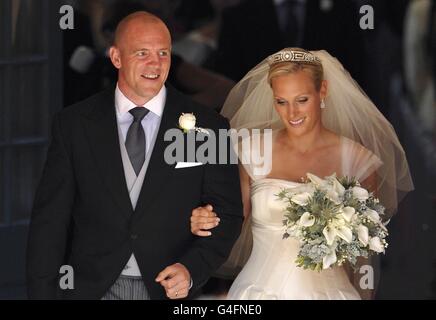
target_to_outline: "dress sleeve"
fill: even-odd
[[[342,175],[350,177],[355,177],[359,182],[363,181],[383,165],[382,161],[372,152],[364,147],[360,144],[342,136]]]
[[[237,144],[239,159],[240,162],[252,181],[267,177],[271,170],[272,162],[272,135],[271,131],[270,133],[255,134],[251,134],[248,136],[241,139]]]

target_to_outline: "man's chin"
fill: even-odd
[[[135,94],[139,100],[146,101],[145,103],[146,103],[153,98],[159,93],[160,89],[159,90],[155,89],[149,89],[147,90],[137,90],[135,93]]]

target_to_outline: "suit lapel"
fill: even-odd
[[[90,108],[90,113],[86,115],[86,123],[85,127],[97,169],[100,173],[112,197],[127,217],[131,215],[133,211],[127,188],[122,161],[120,149],[115,108],[114,92],[115,88],[111,88],[105,91],[98,97]]]
[[[164,155],[165,149],[172,141],[164,141],[165,132],[170,129],[177,128],[178,124],[178,119],[181,113],[181,112],[185,112],[178,105],[183,102],[177,98],[177,94],[173,88],[167,85],[167,94],[165,106],[153,151],[148,166],[140,194],[138,200],[134,216],[140,215],[147,211],[154,199],[155,199],[174,171],[175,164],[169,165],[165,162]]]

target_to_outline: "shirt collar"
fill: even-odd
[[[162,85],[162,87],[158,94],[149,101],[142,106],[146,108],[161,118],[164,109],[166,98],[166,87]],[[115,92],[115,102],[116,110],[118,114],[122,115],[128,112],[132,109],[138,106],[128,99],[122,92],[119,88],[118,83]]]

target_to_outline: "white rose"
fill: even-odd
[[[369,240],[369,248],[374,251],[380,253],[385,251],[384,245],[382,243],[379,237],[374,237]]]
[[[354,187],[352,188],[353,196],[355,197],[360,201],[365,201],[369,198],[369,194],[367,190],[363,188],[359,187]]]
[[[365,216],[366,216],[372,221],[375,223],[379,223],[380,221],[380,217],[377,211],[368,208],[365,212]]]
[[[193,113],[182,113],[182,114],[179,118],[179,126],[184,130],[190,130],[195,128],[196,120],[196,118]]]

